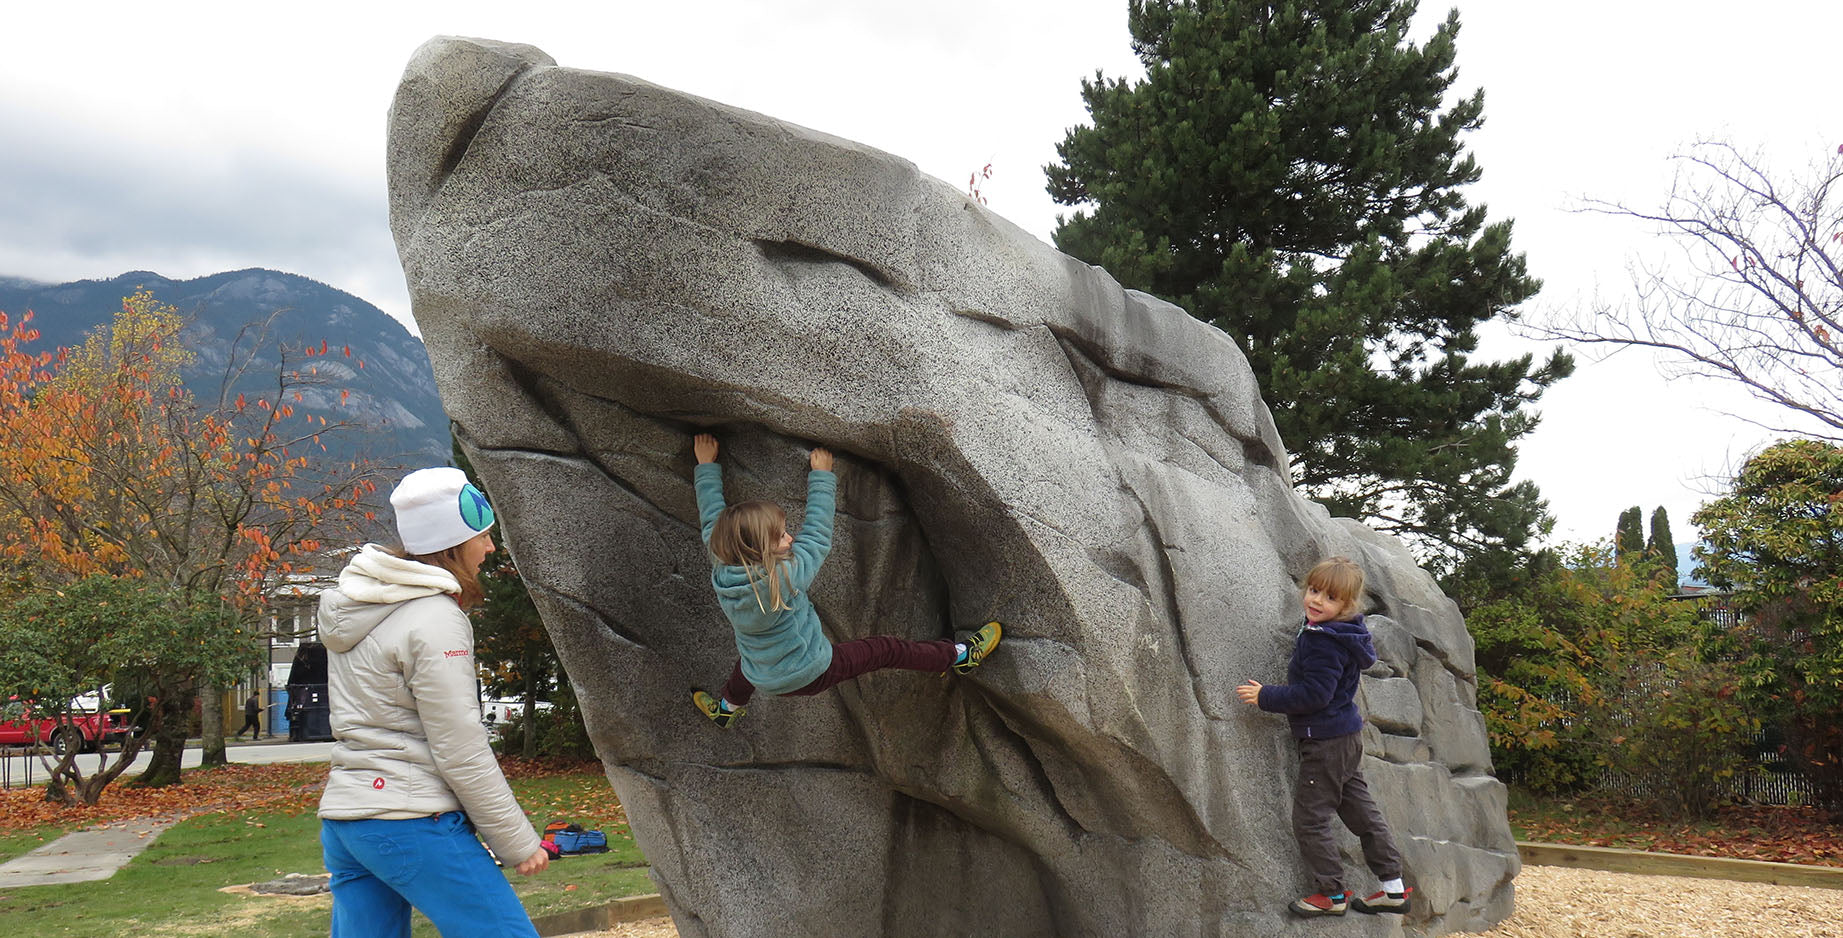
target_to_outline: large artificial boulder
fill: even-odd
[[[689,936],[1225,936],[1319,934],[1324,926],[1288,920],[1283,905],[1307,885],[1287,819],[1296,757],[1283,719],[1237,703],[1232,688],[1246,678],[1280,681],[1300,614],[1296,581],[1318,558],[1345,553],[1365,566],[1380,661],[1365,679],[1367,775],[1401,844],[1419,905],[1413,916],[1360,917],[1343,932],[1436,934],[1484,927],[1508,914],[1518,861],[1476,706],[1472,646],[1457,610],[1396,541],[1326,512],[1291,489],[1284,449],[1243,355],[1220,331],[1053,250],[897,156],[619,75],[563,68],[533,47],[441,37],[420,48],[407,69],[389,117],[392,222],[419,323],[455,430],[505,518],[504,531],[582,701],[589,731],[682,934]],[[835,546],[810,594],[835,641],[883,633],[931,639],[996,617],[1007,638],[985,667],[967,677],[881,671],[808,699],[759,696],[734,731],[718,730],[688,703],[691,688],[717,686],[736,655],[696,527],[690,434],[717,433],[731,499],[769,498],[800,514],[809,446],[837,451],[841,492]],[[1351,887],[1375,888],[1348,837]]]

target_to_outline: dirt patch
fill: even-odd
[[[669,917],[658,918],[620,924],[606,930],[578,934],[568,938],[678,938],[678,933]]]
[[[252,888],[253,884],[238,884],[229,886],[219,887],[217,891],[221,893],[259,899],[269,899],[284,900],[290,903],[320,901],[330,905],[331,897],[329,891],[312,895],[293,895],[273,893],[258,893]]]
[[[1805,938],[1843,938],[1843,891],[1672,877],[1645,876],[1551,867],[1526,866],[1517,880],[1517,909],[1511,918],[1481,935],[1487,938]],[[677,938],[678,933],[667,916],[580,934],[571,938]]]
[[[190,923],[183,933],[191,938],[235,938],[269,931],[269,923],[274,922],[278,927],[297,920],[303,909],[321,907],[331,909],[331,897],[327,894],[312,896],[274,896],[253,894],[247,885],[219,888],[220,892],[244,896],[255,899],[280,901],[254,901],[227,906],[212,913],[209,917]]]

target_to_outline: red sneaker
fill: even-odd
[[[1321,893],[1294,900],[1289,907],[1290,911],[1302,917],[1340,916],[1345,914],[1347,907],[1347,894],[1341,892],[1328,896]]]
[[[1379,891],[1369,896],[1356,898],[1352,904],[1356,911],[1367,914],[1390,913],[1405,913],[1410,909],[1412,887],[1407,887],[1400,893]]]

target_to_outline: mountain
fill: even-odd
[[[1707,582],[1693,575],[1700,563],[1692,556],[1691,552],[1700,542],[1687,542],[1674,545],[1677,554],[1679,577],[1679,584],[1686,586],[1709,587]]]
[[[145,286],[157,301],[172,305],[189,319],[184,336],[197,358],[184,376],[188,389],[201,401],[215,400],[219,394],[274,398],[280,345],[292,349],[325,343],[333,353],[308,360],[291,353],[290,364],[316,366],[325,385],[306,388],[296,411],[361,425],[352,430],[324,436],[328,457],[342,461],[360,456],[388,469],[446,465],[451,459],[449,424],[436,390],[429,360],[422,342],[375,306],[351,294],[296,274],[254,268],[177,281],[146,271],[129,272],[111,279],[49,284],[18,277],[0,277],[0,308],[13,319],[30,309],[42,337],[34,344],[39,351],[80,344],[89,330],[112,321],[124,298]],[[244,327],[270,319],[267,334],[253,361],[226,390],[225,376],[234,351],[240,359],[254,346]]]

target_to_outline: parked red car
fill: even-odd
[[[110,744],[119,744],[132,735],[134,728],[127,720],[130,710],[120,709],[98,712],[73,712],[69,723],[61,726],[55,716],[35,716],[29,704],[22,703],[14,696],[0,711],[0,746],[23,746],[48,743],[55,754],[62,755],[78,746],[87,750]]]

